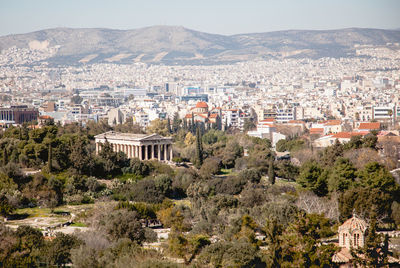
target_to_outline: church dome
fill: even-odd
[[[196,104],[196,108],[207,108],[208,110],[208,106],[206,102],[199,102]]]
[[[359,230],[364,233],[368,227],[367,223],[363,220],[354,216],[353,217],[344,222],[339,228],[339,232],[346,231],[350,233],[351,233],[356,230]]]

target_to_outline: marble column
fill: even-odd
[[[157,155],[158,161],[161,161],[161,146],[159,143],[157,146],[158,150],[158,154]]]
[[[96,154],[100,153],[99,152],[99,143],[96,143]]]
[[[155,146],[153,143],[151,146],[151,159],[154,159],[155,157]]]
[[[172,161],[173,157],[173,155],[172,144],[170,144],[169,146],[170,150],[169,148],[170,152],[170,161]]]
[[[167,161],[167,144],[165,144],[163,145],[164,149],[164,161]]]
[[[139,159],[142,160],[143,160],[143,148],[141,144],[139,147]]]
[[[149,154],[148,155],[149,151],[148,153],[148,147],[149,146],[145,145],[145,160],[148,160]]]

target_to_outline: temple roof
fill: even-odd
[[[111,131],[110,131],[95,136],[96,139],[102,139],[106,138],[110,140],[124,140],[135,141],[156,140],[171,140],[171,138],[169,137],[164,137],[155,133],[151,134],[143,134],[123,133]]]

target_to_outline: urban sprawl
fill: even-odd
[[[179,116],[185,123],[200,122],[208,126],[215,125],[220,121],[220,127],[248,131],[249,135],[271,139],[273,146],[277,141],[297,133],[287,128],[295,127],[315,135],[314,145],[321,148],[330,145],[336,140],[347,141],[356,133],[362,135],[372,130],[385,130],[381,134],[399,135],[394,130],[400,116],[399,90],[400,86],[400,51],[395,49],[358,46],[357,57],[337,58],[303,59],[287,58],[235,63],[227,65],[197,66],[168,66],[137,62],[130,64],[101,63],[97,64],[83,64],[75,66],[53,67],[45,60],[57,52],[57,47],[40,50],[13,48],[3,50],[0,55],[0,94],[1,105],[0,122],[4,128],[25,122],[53,120],[63,125],[74,122],[84,125],[90,120],[106,120],[110,126],[131,120],[146,129],[153,120],[167,120]]]

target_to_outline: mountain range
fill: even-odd
[[[201,32],[178,26],[153,26],[131,30],[120,30],[93,28],[59,28],[49,29],[23,34],[9,35],[0,37],[0,51],[14,46],[19,48],[44,49],[50,47],[58,47],[57,52],[46,60],[51,63],[64,65],[87,64],[101,62],[109,62],[125,64],[135,62],[144,62],[158,64],[217,64],[259,59],[297,57],[302,58],[341,57],[355,56],[355,45],[385,46],[389,43],[400,43],[400,30],[392,30],[357,28],[352,28],[333,30],[293,30],[258,33],[240,34],[228,36]]]

